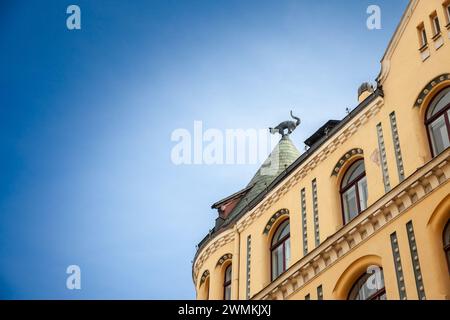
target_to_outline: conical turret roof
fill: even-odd
[[[262,165],[253,177],[247,187],[251,187],[247,194],[243,197],[232,211],[228,217],[230,219],[237,215],[263,191],[288,167],[300,156],[300,153],[287,135],[282,138]]]

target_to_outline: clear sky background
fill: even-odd
[[[356,107],[357,87],[364,81],[374,81],[380,70],[379,62],[407,4],[408,0],[275,0],[236,0],[86,1],[25,1],[1,0],[0,5],[0,299],[195,299],[190,266],[196,245],[214,224],[216,213],[209,208],[212,203],[244,187],[257,169],[256,165],[175,166],[171,161],[171,133],[178,128],[193,129],[194,120],[202,120],[205,128],[229,129],[266,128],[287,119],[290,108],[302,118],[302,126],[291,136],[300,151],[304,148],[303,141],[327,120],[344,118],[346,107]],[[66,7],[71,4],[80,5],[82,13],[82,30],[70,32],[66,27]],[[80,265],[82,274],[82,290],[66,290],[66,267],[72,264]],[[371,31],[366,28],[367,7],[372,4],[380,5],[382,12],[382,29]]]

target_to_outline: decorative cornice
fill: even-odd
[[[450,149],[447,150],[418,170],[367,209],[361,214],[325,241],[318,247],[293,265],[282,275],[258,293],[254,295],[251,299],[285,299],[294,293],[300,290],[314,278],[328,269],[354,248],[367,241],[370,237],[424,198],[441,186],[448,182],[450,178]]]
[[[263,231],[263,234],[268,235],[273,225],[280,217],[285,215],[289,215],[289,210],[287,209],[282,209],[278,211],[273,215],[272,216],[267,223]]]
[[[203,266],[205,261],[215,252],[222,247],[234,240],[235,233],[234,233],[233,229],[224,229],[220,234],[204,248],[203,248],[201,253],[194,262],[193,273],[193,278],[194,284],[196,284],[198,275],[200,270]]]
[[[232,259],[232,254],[230,253],[226,253],[228,254],[224,254],[218,261],[216,265],[216,267],[221,266],[227,261]]]
[[[339,160],[336,164],[332,172],[331,176],[337,176],[341,168],[343,167],[347,160],[348,160],[352,157],[358,155],[363,155],[364,153],[362,149],[360,148],[355,148],[346,152]]]
[[[230,242],[234,239],[233,227],[236,227],[238,233],[244,231],[248,226],[265,212],[271,208],[273,204],[277,201],[301,180],[322,162],[334,153],[335,150],[355,134],[359,128],[365,124],[378,113],[384,105],[384,99],[382,95],[377,97],[363,110],[359,113],[337,133],[318,148],[312,156],[307,161],[285,178],[283,182],[270,191],[261,202],[234,223],[229,225],[224,229],[218,233],[203,247],[199,249],[195,258],[193,268],[193,279],[195,284],[198,273],[209,256],[221,247]]]
[[[436,86],[445,81],[446,81],[450,80],[450,74],[446,73],[438,76],[428,83],[425,87],[421,92],[415,101],[414,107],[420,108],[428,95]]]

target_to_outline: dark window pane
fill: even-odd
[[[382,269],[376,269],[374,273],[367,273],[361,276],[356,282],[350,291],[348,298],[350,300],[385,300],[386,298],[385,292],[384,277]]]
[[[450,87],[446,89],[445,89],[436,96],[431,103],[429,108],[427,112],[427,119],[429,119],[448,106],[449,106],[450,102]]]
[[[342,187],[344,188],[347,186],[359,176],[363,174],[365,171],[364,163],[363,160],[358,160],[360,161],[355,162],[348,170],[343,179]]]
[[[226,269],[225,274],[225,282],[227,282],[231,281],[232,269],[230,264]]]
[[[448,130],[446,124],[444,114],[438,118],[429,125],[430,136],[431,136],[433,150],[435,155],[439,154],[448,147],[450,146],[450,143],[448,134]]]

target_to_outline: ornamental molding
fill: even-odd
[[[194,285],[196,283],[199,271],[207,259],[216,251],[228,243],[234,240],[234,227],[238,234],[244,231],[258,218],[264,213],[271,209],[272,205],[275,203],[291,189],[295,186],[315,168],[323,161],[331,155],[344,143],[356,133],[359,128],[365,124],[378,113],[384,105],[384,101],[383,97],[379,96],[368,106],[350,121],[337,133],[320,147],[308,161],[303,164],[282,181],[279,185],[269,192],[263,200],[234,223],[214,236],[212,240],[199,250],[194,261],[193,274]]]
[[[280,209],[273,215],[272,216],[267,223],[263,231],[263,234],[268,235],[274,223],[281,217],[286,215],[289,216],[289,210],[287,209]]]
[[[336,176],[340,173],[339,172],[346,162],[351,158],[358,155],[363,155],[364,153],[362,149],[360,148],[355,148],[346,152],[339,160],[336,164],[332,172],[331,176]]]
[[[202,275],[199,286],[203,286],[202,285],[210,274],[209,270],[205,270]]]
[[[235,234],[233,229],[224,229],[224,231],[215,237],[214,240],[209,243],[203,248],[198,256],[195,261],[195,264],[193,270],[193,279],[194,283],[196,285],[199,272],[203,266],[206,260],[215,252],[227,244],[234,240]]]
[[[428,83],[420,93],[415,102],[414,107],[419,108],[420,108],[428,95],[435,87],[443,82],[448,81],[450,80],[450,74],[446,73],[438,76]]]
[[[447,183],[450,178],[450,148],[417,171],[395,188],[372,205],[352,221],[326,240],[312,252],[298,261],[277,279],[251,298],[253,299],[272,300],[286,299],[303,288],[315,278],[329,269],[338,261],[354,248],[364,243],[374,234],[400,216],[417,203],[421,201],[434,191]]]
[[[225,262],[232,259],[232,254],[230,253],[226,253],[228,254],[224,254],[218,261],[216,265],[216,267],[222,266]]]

